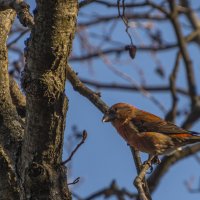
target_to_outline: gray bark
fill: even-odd
[[[15,12],[11,10],[8,10],[0,12],[0,22],[1,20],[0,27],[0,88],[1,86],[0,93],[0,170],[0,199],[4,200],[5,199],[19,199],[20,187],[20,182],[18,181],[17,170],[17,166],[16,164],[19,156],[18,155],[23,135],[23,126],[22,121],[18,115],[15,107],[12,102],[12,98],[11,98],[9,85],[8,64],[8,54],[6,44],[7,37],[10,31],[12,23],[15,17]]]
[[[15,11],[8,9],[0,11],[0,41],[0,141],[0,199],[44,199],[57,200],[72,199],[67,184],[66,169],[62,164],[62,153],[66,114],[68,105],[68,101],[65,95],[65,86],[67,74],[66,67],[69,54],[70,54],[75,31],[78,8],[78,2],[75,0],[52,0],[48,1],[42,0],[38,0],[34,18],[34,26],[32,28],[30,38],[26,41],[27,47],[25,52],[26,64],[23,74],[22,81],[22,85],[26,95],[26,101],[20,92],[13,80],[9,81],[8,68],[8,61],[6,43],[7,38],[15,16]],[[26,124],[22,118],[25,113],[25,103],[26,105]]]

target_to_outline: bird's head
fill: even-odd
[[[135,115],[136,108],[129,104],[123,103],[119,103],[115,104],[109,108],[109,109],[104,115],[102,119],[103,122],[114,122],[116,120],[124,121],[125,120],[130,118],[130,119],[134,117]]]

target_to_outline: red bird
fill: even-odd
[[[158,155],[169,154],[180,147],[189,144],[200,142],[200,136],[195,132],[185,130],[177,126],[170,122],[164,120],[157,116],[139,109],[129,104],[123,103],[118,103],[113,105],[103,117],[102,122],[112,122],[113,125],[119,133],[129,145],[138,150],[156,156]]]

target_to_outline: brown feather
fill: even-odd
[[[123,103],[119,103],[112,106],[108,111],[107,116],[110,116],[110,120],[115,128],[116,128],[118,132],[124,139],[127,143],[136,149],[153,155],[168,154],[175,150],[179,147],[197,142],[200,142],[200,136],[198,136],[198,133],[188,131],[181,128],[170,122],[168,122],[157,116],[148,112],[140,110],[133,106],[129,104]]]
[[[142,131],[151,132],[157,132],[165,134],[186,134],[191,135],[189,131],[183,129],[170,122],[165,121],[159,117],[147,112],[139,110],[136,114],[136,117],[131,120],[132,123],[138,128],[139,132],[144,132]]]

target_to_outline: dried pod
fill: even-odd
[[[159,66],[157,66],[156,69],[156,73],[162,78],[166,77],[165,76],[165,73],[163,69],[163,67]]]
[[[135,57],[137,49],[135,45],[127,45],[124,47],[126,48],[124,49],[129,51],[130,58],[131,57],[133,60]]]

